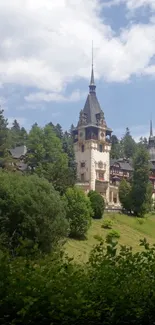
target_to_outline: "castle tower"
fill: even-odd
[[[90,78],[89,92],[83,109],[81,110],[77,127],[73,130],[74,146],[75,154],[77,165],[77,169],[78,185],[82,187],[86,192],[90,190],[95,190],[102,194],[105,198],[107,203],[109,202],[109,191],[110,169],[110,156],[111,144],[110,142],[112,130],[107,127],[103,112],[98,101],[96,94],[96,87],[94,79],[94,73],[93,62],[92,60],[91,80]]]

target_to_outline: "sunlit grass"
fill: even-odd
[[[111,213],[105,213],[104,219],[109,219],[113,221],[112,229],[117,230],[120,234],[119,244],[122,245],[132,246],[134,251],[138,251],[141,249],[139,245],[139,241],[145,237],[148,241],[151,244],[155,243],[155,216],[146,216],[142,225],[137,218],[121,214]],[[103,219],[100,220],[92,220],[92,224],[89,230],[87,235],[87,239],[82,241],[69,239],[66,244],[65,247],[67,253],[70,257],[74,257],[75,260],[81,262],[85,262],[88,260],[89,254],[94,245],[98,244],[98,239],[101,238],[105,239],[107,234],[111,230],[102,228]]]

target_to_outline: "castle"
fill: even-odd
[[[110,161],[111,139],[112,130],[107,126],[105,119],[104,114],[98,101],[96,93],[96,87],[94,79],[94,72],[93,65],[92,63],[91,80],[90,78],[89,92],[83,110],[81,110],[77,127],[73,129],[72,133],[74,141],[75,156],[77,164],[77,178],[78,180],[77,185],[84,189],[85,193],[91,190],[95,190],[105,197],[106,205],[113,204],[115,197],[115,204],[119,204],[118,195],[118,191],[117,187],[110,183]]]
[[[72,133],[74,141],[74,148],[77,167],[77,183],[76,185],[80,187],[87,193],[91,190],[95,190],[103,196],[108,207],[116,208],[120,208],[119,196],[118,194],[119,184],[122,178],[129,180],[133,171],[132,162],[131,160],[123,159],[110,159],[111,139],[112,130],[107,126],[103,112],[97,98],[94,77],[93,63],[92,62],[91,80],[90,78],[89,92],[84,107],[80,112],[79,120],[76,128],[73,129]],[[153,199],[155,199],[155,138],[153,135],[152,120],[150,126],[150,134],[148,144],[148,149],[150,156],[150,180],[153,186]]]

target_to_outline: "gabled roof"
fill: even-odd
[[[132,171],[133,170],[132,166],[130,162],[122,159],[121,158],[119,159],[111,159],[110,162],[110,167],[112,167],[116,164],[119,164],[120,168],[120,169],[128,171]]]
[[[17,159],[21,158],[21,157],[26,155],[27,151],[27,147],[24,145],[23,146],[19,146],[12,149],[9,149],[9,151],[11,154],[13,158]]]

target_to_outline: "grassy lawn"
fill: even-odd
[[[128,216],[122,214],[110,213],[105,213],[104,219],[111,219],[113,223],[112,229],[119,231],[120,235],[119,244],[122,245],[132,246],[134,251],[138,251],[142,248],[139,245],[139,240],[145,237],[151,245],[155,243],[155,216],[147,216],[143,224],[140,224],[138,220],[134,217]],[[92,224],[89,230],[87,235],[87,239],[82,241],[69,239],[65,246],[67,254],[71,257],[74,257],[75,260],[81,262],[87,262],[89,254],[94,245],[95,245],[99,242],[93,236],[98,235],[105,239],[106,235],[110,230],[104,229],[102,228],[103,218],[102,220],[92,220]]]

